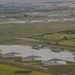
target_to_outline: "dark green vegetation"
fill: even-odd
[[[33,36],[33,38],[41,40],[43,40],[43,41],[48,43],[49,44],[63,45],[66,46],[73,46],[74,48],[75,44],[75,31],[73,30],[66,30],[64,31],[63,31],[52,33],[42,35],[38,36]]]
[[[7,57],[1,57],[0,55],[0,59],[8,61],[18,62],[23,63],[35,65],[42,65],[44,64],[40,62],[42,61],[37,60],[31,61],[22,61],[22,57],[9,57],[5,58]]]
[[[26,69],[24,66],[23,68],[18,68],[22,66],[18,66],[19,63],[17,65],[15,65],[16,63],[15,64],[12,64],[13,62],[11,63],[8,62],[8,63],[5,62],[4,64],[13,65],[17,67],[7,66],[7,65],[0,64],[0,68],[1,70],[0,70],[0,73],[1,75],[5,75],[5,73],[9,75],[10,74],[10,75],[13,75],[14,74],[15,75],[19,74],[19,75],[22,75],[23,74],[25,75],[26,74],[26,75],[33,75],[36,74],[37,75],[41,74],[41,75],[62,75],[65,74],[65,75],[75,75],[75,63],[72,63],[72,62],[67,62],[68,63],[68,65],[50,65],[50,66],[45,66],[42,64],[42,65],[40,65],[38,63],[40,63],[40,61],[31,61],[29,62],[29,61],[26,62],[26,61],[25,62],[21,62],[26,64],[26,63],[30,65],[31,63],[36,63],[36,65],[31,66],[34,67],[34,66],[39,66],[39,67],[48,68],[48,70],[46,71],[47,73],[42,73],[42,72],[46,72],[43,70],[43,71],[41,69],[38,69],[38,71],[36,71],[37,69],[35,68],[35,70],[33,71],[33,68],[30,70],[29,69]],[[15,60],[14,58],[10,58]],[[46,74],[49,73],[49,74]],[[23,68],[25,68],[23,69]],[[40,71],[38,72],[38,71]],[[9,58],[8,58],[9,59]],[[20,64],[21,65],[21,64]],[[10,71],[10,72],[9,72]]]
[[[51,73],[57,75],[75,75],[75,65],[58,65],[54,66],[47,66],[49,69],[49,73]]]
[[[62,74],[69,75],[75,75],[75,63],[70,62],[66,62],[69,64],[67,65],[56,65],[44,66],[43,64],[41,65],[37,64],[40,63],[40,61],[28,61],[26,62],[27,61],[21,63],[25,63],[26,65],[26,63],[30,65],[32,63],[36,63],[36,65],[31,66],[33,67],[36,66],[45,67],[43,68],[48,68],[47,72],[46,70],[47,73],[42,73],[43,72],[45,71],[40,72],[42,71],[39,69],[38,70],[39,72],[36,71],[36,67],[34,71],[33,70],[25,69],[25,67],[21,68],[19,68],[18,64],[16,65],[8,63],[3,63],[5,64],[17,66],[17,67],[8,66],[6,65],[0,64],[0,70],[1,68],[0,73],[1,75],[5,75],[5,73],[9,75],[10,74],[11,75],[15,74],[14,75],[20,74],[19,75],[25,74],[23,75],[27,74],[25,75],[35,75],[33,74],[40,75],[38,74],[45,75],[64,75]],[[17,59],[14,58],[10,58],[15,60]],[[10,59],[9,57],[8,59]],[[6,59],[5,58],[5,60],[6,60]],[[15,64],[16,64],[16,63],[15,62]],[[20,65],[21,65],[21,64],[20,63]],[[24,68],[24,69],[23,70],[23,68]],[[9,73],[9,71],[10,71],[10,72]],[[48,73],[50,74],[47,74]]]
[[[22,58],[20,57],[11,57],[5,58],[7,57],[1,57],[0,55],[0,59],[9,61],[20,62],[22,61]]]
[[[50,74],[41,72],[35,71],[29,69],[25,69],[17,67],[11,66],[0,64],[0,75],[52,75]]]

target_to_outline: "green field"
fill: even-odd
[[[41,40],[50,44],[54,44],[68,46],[75,46],[75,31],[73,30],[69,30],[66,32],[67,31],[63,31],[52,33],[46,34],[38,36],[33,36],[32,38]],[[72,33],[71,34],[71,32],[72,32]]]
[[[60,44],[63,45],[70,46],[74,46],[75,48],[75,40],[70,40],[66,41],[61,41]]]
[[[73,34],[64,32],[62,31],[69,30],[73,30],[71,31],[75,30],[75,22],[56,22],[52,23],[52,22],[50,23],[41,23],[25,24],[0,24],[0,43],[1,45],[4,44],[2,45],[7,44],[5,45],[10,44],[26,44],[35,45],[42,44],[51,48],[51,49],[53,48],[55,49],[64,47],[62,48],[64,48],[75,52],[75,34],[73,33],[71,33]],[[40,72],[27,69],[15,67],[6,65],[0,64],[0,75],[48,75],[52,74],[53,75],[60,75],[64,74],[69,75],[75,75],[75,65],[59,66],[46,66],[39,64],[40,65],[44,67],[47,67],[49,69],[48,72],[49,73],[51,74],[49,74]],[[38,41],[27,40],[23,38],[35,39],[36,40],[40,40]],[[20,61],[20,59],[18,59],[16,60],[16,57],[15,60],[17,61]],[[66,40],[64,37],[65,35],[67,38]],[[25,63],[27,62],[22,62]],[[21,39],[22,37],[23,39]]]
[[[48,46],[52,48],[60,48],[64,47],[64,46],[71,50],[73,49],[74,51],[74,48],[73,48],[75,45],[75,41],[74,39],[75,35],[73,34],[61,33],[56,33],[58,32],[63,31],[68,29],[69,30],[75,30],[75,22],[53,22],[49,23],[39,23],[25,24],[0,24],[0,43],[1,45],[4,44],[2,45],[7,44],[5,45],[10,44],[28,44],[32,45],[45,44],[43,45]],[[23,38],[36,39],[34,40],[38,39],[40,41],[27,40]],[[63,40],[63,38],[65,35],[70,38],[68,39],[70,40]],[[57,34],[49,34],[51,33],[55,33]],[[68,46],[74,46],[72,47],[67,47]],[[44,42],[41,41],[44,40]],[[58,44],[59,42],[59,46]],[[22,38],[24,39],[21,39]],[[47,44],[48,43],[50,44]],[[61,46],[62,44],[62,47]]]
[[[0,64],[0,75],[64,75],[62,74],[67,75],[75,75],[75,65],[71,64],[73,65],[56,65],[52,66],[54,65],[50,66],[43,66],[48,68],[48,72],[47,70],[48,73],[36,71],[28,69],[16,67],[2,64]]]
[[[63,22],[65,23],[59,22],[54,23],[56,22],[52,23],[40,23],[26,24],[0,24],[0,44],[4,43],[2,44],[6,43],[4,44],[8,43],[12,43],[12,45],[15,41],[17,42],[18,41],[22,41],[17,39],[17,41],[16,38],[22,38],[31,36],[44,34],[47,33],[55,32],[64,30],[69,29],[75,29],[75,22]]]
[[[47,66],[49,70],[49,73],[51,73],[55,75],[75,75],[75,65],[55,65],[57,66],[53,65],[55,66]]]
[[[40,72],[27,69],[20,68],[11,66],[0,64],[0,75],[51,75],[51,74]]]

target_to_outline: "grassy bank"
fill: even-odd
[[[15,67],[6,65],[0,64],[0,75],[51,75],[51,74],[40,72],[27,69]]]

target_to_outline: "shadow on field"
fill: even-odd
[[[27,74],[32,73],[32,71],[15,71],[16,74]]]

